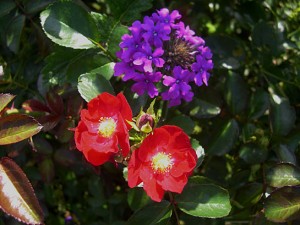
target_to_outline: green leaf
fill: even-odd
[[[268,154],[268,150],[265,148],[259,147],[258,145],[254,144],[247,144],[242,146],[240,151],[239,153],[239,157],[243,159],[246,163],[251,164],[259,164],[263,162],[267,159]]]
[[[234,119],[231,119],[222,127],[218,133],[218,134],[213,137],[212,138],[207,152],[210,154],[217,155],[222,155],[230,151],[239,135],[239,127],[237,123]]]
[[[119,43],[121,42],[121,38],[124,34],[128,33],[128,28],[122,25],[117,25],[112,31],[109,38],[106,43],[108,48],[108,51],[115,56],[116,52],[120,50]]]
[[[28,224],[43,224],[43,212],[35,195],[32,187],[28,179],[24,173],[21,169],[15,162],[8,158],[5,157],[0,160],[0,208],[5,212],[10,215],[14,217],[18,220]]]
[[[110,80],[112,77],[114,73],[114,69],[115,63],[113,62],[109,62],[111,63],[108,63],[102,66],[91,71],[89,72],[93,73],[97,73],[102,75],[103,76],[108,80]]]
[[[119,1],[112,0],[108,0],[107,2],[114,17],[117,18],[120,23],[126,23],[128,24],[136,20],[141,19],[141,13],[151,8],[152,6],[152,0],[117,0]]]
[[[105,15],[93,12],[91,14],[95,21],[98,27],[100,35],[100,39],[101,43],[104,43],[104,45],[111,55],[115,55],[116,52],[120,49],[119,44],[121,41],[121,37],[126,33],[128,33],[128,29],[125,25],[121,25],[119,20],[114,18],[108,17]]]
[[[280,53],[281,49],[281,39],[279,35],[280,32],[274,29],[273,25],[264,21],[260,21],[262,22],[257,23],[253,30],[252,35],[253,44],[258,47],[266,49],[272,52],[273,55],[276,55]]]
[[[225,100],[231,112],[236,115],[241,113],[246,109],[248,100],[248,88],[247,84],[242,77],[238,74],[233,72],[229,72],[225,85]]]
[[[151,200],[146,193],[143,188],[135,187],[137,188],[133,188],[129,189],[128,194],[127,200],[129,205],[131,209],[135,211],[143,207],[151,202]]]
[[[7,14],[13,9],[17,6],[16,5],[14,1],[1,1],[0,4],[0,17],[1,17]]]
[[[238,203],[244,207],[248,207],[255,204],[260,200],[263,195],[263,184],[254,182],[252,183],[250,183],[244,186],[239,189],[238,190],[236,194],[235,199]]]
[[[228,191],[221,187],[214,184],[207,179],[202,177],[196,176],[191,178],[181,194],[175,197],[175,199],[178,204],[178,206],[181,210],[190,215],[200,217],[214,218],[218,218],[226,216],[230,213],[231,209],[230,201]]]
[[[293,127],[296,119],[296,115],[295,110],[290,104],[288,99],[284,97],[281,97],[275,94],[272,94],[270,104],[271,102],[270,112],[271,128],[274,135],[278,135],[283,136],[287,135]]]
[[[23,15],[18,15],[17,17],[16,15],[8,26],[6,32],[6,43],[9,49],[15,53],[17,53],[18,52],[20,43],[21,35],[25,22],[25,16]]]
[[[197,157],[197,163],[195,169],[199,167],[202,163],[204,159],[205,155],[204,149],[203,148],[199,143],[199,141],[195,139],[191,139],[192,148],[196,151]]]
[[[300,168],[293,165],[291,164],[283,163],[276,165],[276,166],[269,169],[266,174],[266,179],[268,184],[273,187],[278,187],[289,186],[300,185]]]
[[[171,205],[168,201],[163,201],[159,203],[154,203],[147,205],[144,207],[135,212],[129,219],[126,224],[127,225],[142,225],[140,224],[147,225],[152,225],[156,224],[163,225],[169,224],[168,223],[172,214]]]
[[[296,158],[295,153],[288,148],[288,146],[281,144],[278,146],[276,146],[275,150],[276,154],[280,161],[280,162],[284,162],[294,164],[296,164]]]
[[[4,117],[0,119],[0,145],[4,145],[18,142],[30,137],[38,133],[42,128],[42,126],[35,120],[31,117],[25,115],[17,114],[11,114],[11,115]]]
[[[250,104],[249,118],[253,119],[257,119],[263,115],[269,107],[269,94],[266,92],[260,89],[259,89],[251,95],[250,102],[249,106]]]
[[[114,91],[109,81],[102,76],[101,74],[93,73],[85,73],[87,74],[83,74],[79,77],[78,84],[78,90],[83,99],[84,99],[88,102],[92,99],[94,98],[101,93],[106,92],[112,93],[113,95]]]
[[[245,64],[245,51],[243,47],[243,45],[240,41],[240,40],[233,38],[233,35],[230,36],[217,34],[215,35],[210,35],[210,36],[206,38],[206,43],[211,49],[214,55],[214,68],[229,69],[237,69],[241,65]]]
[[[102,54],[100,54],[98,49],[93,49],[83,50],[67,48],[59,46],[56,46],[52,54],[46,58],[46,64],[42,71],[42,80],[40,89],[46,89],[40,92],[45,92],[52,87],[58,85],[63,85],[67,82],[77,86],[79,75],[89,72],[109,62],[109,60]]]
[[[171,125],[175,125],[178,126],[184,130],[184,132],[188,134],[188,135],[192,134],[194,129],[195,123],[190,117],[184,115],[174,116],[171,120],[170,119],[167,123]]]
[[[33,14],[39,12],[44,9],[50,4],[55,2],[57,0],[40,0],[38,1],[26,1],[23,3],[24,7],[24,11],[25,10],[27,14]]]
[[[14,99],[15,95],[7,94],[0,93],[0,114],[2,110]]]
[[[59,45],[76,49],[84,49],[96,47],[92,41],[99,41],[99,35],[97,27],[91,15],[84,9],[78,5],[69,1],[65,1],[63,2],[57,2],[53,4],[48,8],[41,13],[40,17],[42,26],[46,35],[54,42]]]
[[[292,186],[294,187],[285,187],[278,189],[271,193],[265,201],[265,214],[267,219],[276,222],[285,222],[293,220],[300,217],[300,187],[296,186]]]
[[[203,100],[197,99],[195,99],[191,104],[191,108],[189,111],[190,115],[197,118],[201,119],[202,118],[209,118],[214,117],[220,114],[221,110],[220,107],[219,107],[208,102]]]

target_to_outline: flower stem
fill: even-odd
[[[92,41],[97,47],[101,49],[104,54],[112,61],[114,62],[118,61],[116,57],[113,55],[112,55],[110,51],[109,51],[105,48],[99,43],[91,39],[89,40]]]
[[[173,209],[177,223],[177,225],[180,225],[180,222],[177,210],[176,203],[174,199],[173,194],[170,192],[168,192],[172,206],[173,206]]]
[[[169,108],[168,107],[168,103],[167,101],[163,101],[163,103],[160,116],[160,122],[159,120],[160,125],[163,125],[167,117]]]

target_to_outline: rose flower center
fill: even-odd
[[[106,138],[111,137],[114,132],[115,132],[116,128],[116,123],[114,119],[110,117],[101,117],[100,119],[100,123],[98,129],[98,133],[101,135]]]
[[[164,152],[160,152],[158,153],[152,157],[152,161],[151,164],[152,168],[155,172],[162,173],[168,172],[172,167],[173,165],[173,161],[170,154],[162,153]]]

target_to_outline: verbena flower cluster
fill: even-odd
[[[168,9],[164,8],[149,16],[144,17],[143,22],[139,21],[135,21],[129,29],[129,34],[122,35],[122,41],[120,44],[121,50],[116,54],[121,61],[114,66],[115,76],[122,76],[123,81],[134,81],[133,87],[132,85],[131,90],[141,96],[146,91],[150,97],[153,98],[161,93],[163,100],[169,101],[169,107],[181,104],[181,100],[191,101],[194,95],[190,84],[194,82],[197,86],[208,85],[208,80],[210,76],[210,71],[213,67],[212,54],[209,48],[205,46],[205,42],[201,37],[195,36],[195,32],[178,19],[182,17],[176,9],[170,13]],[[160,88],[158,84],[162,84]]]

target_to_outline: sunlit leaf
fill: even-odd
[[[203,148],[200,144],[198,140],[194,139],[191,140],[192,148],[196,151],[197,157],[197,163],[195,168],[197,168],[201,165],[203,161],[205,156],[205,152]]]
[[[114,67],[115,63],[113,62],[109,63],[108,63],[102,66],[91,71],[89,72],[94,73],[98,73],[102,75],[108,80],[110,80],[114,73]]]
[[[163,201],[159,203],[154,203],[147,205],[144,207],[136,211],[129,219],[126,224],[127,225],[142,225],[140,224],[147,225],[152,225],[156,224],[163,225],[167,225],[169,221],[172,214],[171,205],[168,201]]]
[[[191,178],[181,194],[175,197],[178,204],[178,206],[181,210],[190,215],[199,217],[216,218],[227,216],[231,210],[230,201],[228,191],[221,187],[214,184],[207,179],[199,176],[196,176]]]
[[[266,200],[265,203],[265,212],[266,218],[272,221],[277,222],[286,222],[300,217],[300,187],[296,186],[291,186],[293,187],[285,187],[278,189],[270,194]]]
[[[105,92],[114,93],[113,89],[109,81],[102,76],[101,74],[93,73],[87,73],[80,76],[78,82],[78,90],[82,97],[84,99],[88,102],[99,94],[103,92]]]
[[[292,185],[300,185],[300,168],[293,165],[291,164],[283,163],[276,165],[276,166],[269,169],[266,175],[266,179],[269,185],[273,187],[280,187]]]
[[[8,158],[2,158],[0,162],[0,207],[3,211],[21,221],[27,224],[43,224],[43,212],[35,195],[32,187],[29,181],[24,173],[18,165]]]
[[[95,47],[95,44],[90,40],[98,41],[99,35],[96,24],[90,14],[84,9],[80,6],[70,1],[66,1],[62,2],[57,2],[53,4],[48,8],[41,13],[40,17],[42,26],[44,30],[46,35],[55,43],[63,46],[72,48],[77,49],[85,49]]]
[[[10,94],[6,94],[0,93],[0,112],[13,100],[15,96]]]
[[[38,133],[42,128],[42,126],[35,120],[31,117],[25,115],[17,114],[11,114],[11,115],[4,117],[0,119],[0,145],[4,145],[18,142],[30,137]]]

